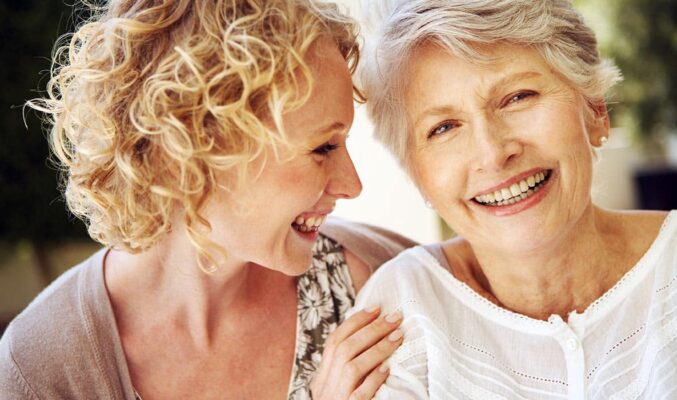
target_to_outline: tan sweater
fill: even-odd
[[[116,323],[104,281],[103,260],[106,250],[102,249],[85,261],[66,272],[48,287],[11,323],[0,341],[0,399],[134,399],[134,393]],[[415,245],[413,241],[383,229],[332,218],[323,225],[322,232],[344,246],[374,269],[406,248]]]

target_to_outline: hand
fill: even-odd
[[[387,378],[389,370],[383,363],[403,341],[403,334],[398,328],[402,320],[401,312],[395,312],[380,318],[380,307],[372,306],[357,313],[342,323],[327,339],[321,363],[310,386],[313,400],[345,400],[372,399],[376,392]]]

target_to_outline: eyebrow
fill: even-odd
[[[337,121],[317,130],[317,134],[320,135],[325,135],[334,132],[334,131],[345,130],[346,126],[344,123]]]
[[[494,93],[498,87],[505,86],[520,80],[543,76],[541,73],[534,71],[526,71],[508,75],[491,84],[490,93]],[[422,120],[428,117],[452,113],[457,110],[452,106],[446,105],[432,107],[425,110],[416,118],[414,126],[418,126]]]
[[[520,80],[528,79],[532,78],[541,77],[542,75],[541,73],[534,71],[527,71],[518,73],[508,75],[502,78],[496,82],[491,86],[490,92],[495,92],[497,87],[505,86]]]

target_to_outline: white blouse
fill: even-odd
[[[449,273],[428,250],[420,246],[407,250],[380,268],[358,295],[355,310],[380,303],[386,313],[398,309],[403,312],[404,343],[390,359],[390,376],[377,394],[378,399],[677,399],[677,254],[677,211],[672,211],[666,219],[657,238],[643,257],[617,284],[580,314],[572,311],[566,323],[557,314],[544,321],[533,319],[496,306]]]

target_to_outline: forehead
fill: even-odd
[[[537,51],[529,47],[504,44],[488,45],[476,48],[482,55],[486,56],[487,60],[474,60],[454,54],[439,45],[431,44],[424,44],[413,51],[409,59],[407,70],[409,77],[405,92],[405,97],[418,97],[425,93],[430,94],[431,92],[439,94],[445,93],[466,96],[476,92],[484,90],[499,82],[507,76],[531,71],[547,76],[554,74]],[[417,98],[412,104],[417,104],[421,100]]]
[[[334,43],[324,39],[318,39],[310,48],[306,57],[306,61],[312,75],[313,82],[309,98],[300,108],[287,113],[283,117],[285,128],[289,130],[290,136],[299,135],[305,136],[305,132],[314,132],[330,126],[345,125],[346,129],[351,126],[353,115],[353,92],[352,79],[345,60]],[[301,72],[297,70],[297,77],[301,83],[300,91],[306,90],[308,83]]]
[[[352,123],[354,110],[353,105],[353,91],[352,80],[346,61],[335,44],[330,39],[320,38],[311,45],[306,54],[304,60],[307,68],[306,73],[310,75],[312,84],[308,93],[309,82],[303,70],[299,67],[294,73],[294,78],[297,86],[290,93],[281,93],[281,95],[297,100],[307,94],[306,102],[296,108],[282,113],[281,122],[290,144],[306,146],[310,142],[321,141],[323,136],[326,141],[331,136],[331,132],[347,131]],[[270,129],[277,130],[272,114],[268,114],[263,119],[264,124]]]

